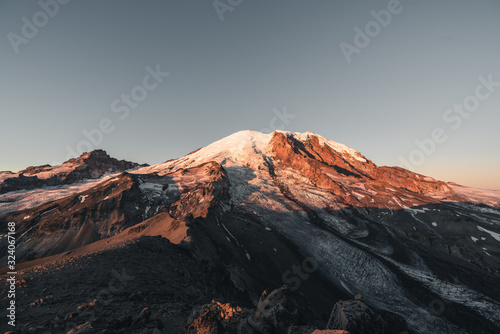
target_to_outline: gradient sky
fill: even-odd
[[[369,12],[387,9],[389,1],[362,1],[244,0],[220,19],[211,1],[192,0],[162,1],[97,0],[75,1],[60,6],[59,12],[15,53],[9,38],[9,32],[22,36],[23,17],[43,19],[38,1],[0,1],[0,105],[1,117],[0,140],[0,170],[20,170],[30,165],[51,164],[66,160],[69,146],[75,150],[85,137],[81,131],[98,128],[102,119],[109,118],[115,127],[95,148],[104,148],[113,157],[152,164],[181,156],[237,131],[246,129],[259,130],[276,126],[291,131],[312,131],[358,150],[378,165],[401,165],[400,157],[408,158],[417,148],[415,140],[429,139],[434,128],[442,128],[448,138],[412,170],[440,179],[483,188],[500,189],[500,112],[500,86],[456,129],[442,119],[446,110],[473,94],[481,76],[500,82],[500,2],[492,0],[418,0],[401,0],[400,13],[392,15],[391,21],[348,63],[339,46],[342,42],[354,45],[355,26],[362,28],[374,19]],[[157,66],[171,74],[122,120],[112,109],[112,103],[141,83],[147,68]],[[276,109],[296,116],[287,123],[273,121]]]

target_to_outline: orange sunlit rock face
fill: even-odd
[[[221,303],[213,300],[210,304],[203,305],[200,310],[197,311],[192,320],[191,318],[189,325],[186,330],[187,333],[192,334],[198,334],[202,333],[211,334],[235,326],[247,316],[239,306],[234,307],[228,303]]]
[[[379,167],[355,150],[312,133],[241,131],[183,157],[160,164],[99,177],[102,170],[121,165],[99,150],[57,166],[27,168],[25,176],[17,178],[13,173],[0,173],[0,221],[15,225],[17,240],[16,256],[17,264],[20,313],[37,319],[24,322],[30,326],[45,324],[47,332],[74,331],[112,326],[111,330],[142,330],[151,315],[153,324],[146,326],[167,332],[202,333],[237,333],[242,328],[260,333],[335,334],[391,328],[398,333],[419,327],[418,323],[405,323],[414,314],[429,314],[424,296],[446,300],[453,290],[453,303],[447,304],[450,313],[470,314],[468,318],[435,318],[440,326],[422,332],[454,332],[455,326],[475,332],[498,332],[489,319],[500,319],[493,311],[500,264],[498,254],[500,192],[463,187],[394,167]],[[102,289],[109,290],[117,311],[113,318],[82,319],[79,314],[103,314]],[[53,174],[68,181],[74,175],[78,184],[46,186]],[[326,330],[316,330],[326,314],[332,314]],[[88,288],[91,299],[80,300],[80,287]],[[58,303],[60,311],[39,312]],[[9,268],[0,266],[0,274],[5,274]],[[116,291],[117,280],[125,286]],[[17,180],[4,183],[2,177]],[[58,323],[50,321],[58,313]],[[448,282],[455,277],[461,282]]]
[[[241,314],[242,310],[240,306],[233,307],[228,303],[223,304],[212,299],[212,303],[215,303],[220,309],[220,318],[228,320],[238,314]]]
[[[396,209],[440,202],[433,197],[434,193],[448,193],[448,201],[466,201],[461,196],[454,194],[446,183],[396,167],[379,167],[354,150],[342,152],[343,147],[335,149],[328,144],[321,143],[317,136],[313,135],[308,136],[306,140],[298,140],[294,137],[277,131],[272,137],[270,144],[275,165],[272,169],[277,170],[285,168],[293,169],[309,180],[313,186],[326,190],[333,195],[336,204],[341,207],[352,206],[360,206]],[[287,180],[280,178],[279,172],[274,174],[275,180],[287,188],[291,187]]]

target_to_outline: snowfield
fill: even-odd
[[[47,187],[31,190],[27,190],[11,192],[4,194],[0,194],[0,216],[12,212],[32,208],[65,197],[80,193],[108,180],[113,176],[108,176],[98,180],[90,180],[77,184],[73,184],[61,186]],[[82,196],[82,202],[85,200]]]

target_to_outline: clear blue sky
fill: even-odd
[[[430,138],[434,129],[441,128],[447,138],[411,170],[445,180],[472,186],[500,189],[500,109],[500,86],[458,125],[457,113],[448,114],[448,122],[443,119],[447,109],[475,94],[479,75],[500,82],[500,2],[492,0],[401,1],[399,7],[392,1],[361,1],[245,0],[219,16],[211,1],[180,0],[174,1],[74,0],[60,7],[53,17],[43,14],[37,1],[0,1],[0,103],[1,119],[0,142],[0,170],[19,170],[27,166],[66,161],[69,146],[78,153],[78,146],[86,138],[81,131],[97,129],[102,119],[109,119],[111,128],[93,148],[103,148],[114,157],[152,164],[175,158],[239,130],[279,127],[292,131],[312,131],[356,149],[379,165],[401,165],[401,157],[408,159],[418,148],[414,141]],[[340,46],[342,42],[355,46],[355,26],[364,31],[367,23],[375,20],[370,11],[378,12],[389,7],[395,12],[386,26],[369,24],[373,36],[366,47],[359,48],[348,63]],[[168,76],[154,89],[151,77],[146,83],[151,89],[126,118],[121,94],[144,93],[143,79],[157,64]],[[295,115],[284,123],[275,117],[274,109],[283,112],[285,107],[288,114]],[[24,26],[26,21],[40,25],[36,34]]]

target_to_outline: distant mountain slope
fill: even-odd
[[[70,184],[88,179],[97,179],[106,174],[110,174],[122,172],[144,166],[139,164],[123,160],[119,160],[112,158],[103,150],[96,150],[91,152],[82,154],[80,157],[69,160],[60,165],[54,166],[46,165],[33,167],[29,167],[17,173],[5,172],[0,172],[0,194],[20,190],[38,188],[44,186],[53,186]]]

